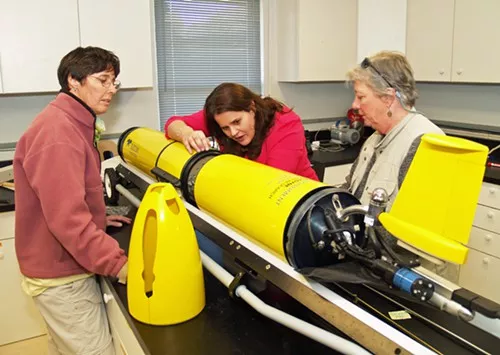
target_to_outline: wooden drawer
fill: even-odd
[[[467,263],[460,267],[459,285],[471,291],[481,295],[500,304],[500,276],[498,272],[500,269],[500,259],[470,248]]]
[[[146,353],[142,348],[136,336],[130,326],[126,318],[117,302],[121,302],[115,299],[114,296],[106,282],[101,277],[101,288],[109,321],[114,343],[115,351],[117,355],[145,355]]]
[[[472,227],[469,241],[468,246],[472,248],[490,255],[500,258],[500,234],[499,234],[486,230],[476,227]]]
[[[500,233],[500,210],[488,207],[482,205],[478,205],[476,211],[473,223],[473,227],[474,226],[493,232]]]
[[[350,172],[352,164],[345,164],[343,165],[333,166],[325,168],[323,180],[324,184],[328,184],[333,186],[342,184],[346,182],[345,178]]]
[[[480,194],[478,203],[482,205],[492,207],[500,210],[500,185],[496,185],[491,183],[483,182]]]

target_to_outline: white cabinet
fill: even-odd
[[[439,1],[425,0],[408,0],[407,25],[407,56],[414,70],[416,80],[422,81],[465,82],[489,83],[500,82],[500,72],[494,70],[500,61],[500,27],[497,16],[500,11],[500,3],[496,0],[486,0],[479,2],[471,0],[443,0]]]
[[[277,0],[276,5],[278,60],[278,81],[298,82],[303,81],[344,81],[346,73],[350,68],[356,65],[357,35],[357,1],[331,0]]]
[[[41,335],[46,333],[43,320],[35,306],[33,300],[22,291],[20,274],[14,246],[14,238],[1,240],[0,253],[0,279],[1,283],[0,290],[0,345],[9,343]]]
[[[470,249],[466,264],[460,267],[459,285],[496,302],[500,304],[500,286],[498,272],[500,266],[500,186],[489,183],[483,183],[469,240],[468,245]]]
[[[78,4],[80,23],[81,46],[97,46],[113,51],[120,59],[120,74],[118,79],[122,82],[122,88],[153,87],[153,81],[151,27],[151,19],[149,1],[123,0],[82,0]]]
[[[125,88],[152,87],[153,81],[150,1],[108,0],[104,1],[92,0],[52,0],[48,2],[33,0],[16,1],[0,0],[0,93],[19,93],[54,92],[60,89],[57,77],[57,69],[63,56],[78,46],[97,46],[114,51],[121,60],[121,73],[119,78]]]
[[[326,167],[325,170],[323,180],[324,183],[330,185],[335,186],[343,184],[346,182],[346,176],[349,175],[352,165],[353,164],[345,164],[343,165],[339,165],[330,167]]]
[[[51,0],[49,5],[46,1],[32,0],[17,1],[5,0],[0,0],[0,70],[3,93],[39,92],[56,91],[60,88],[57,79],[57,70],[60,60],[65,54],[79,45],[77,0]]]
[[[115,299],[111,290],[101,277],[100,282],[111,331],[114,343],[115,353],[118,355],[144,355],[145,353],[131,328],[116,299]]]
[[[407,5],[407,30],[406,53],[408,59],[414,71],[415,79],[421,81],[451,81],[451,65],[453,38],[454,6],[455,0],[408,0]]]
[[[500,2],[497,0],[483,0],[479,2],[472,0],[455,0],[455,18],[453,48],[453,67],[452,80],[458,82],[500,82],[500,71],[495,70],[500,62],[500,24],[498,20],[498,14],[500,14]]]

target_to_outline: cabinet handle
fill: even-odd
[[[489,263],[489,258],[483,258],[482,262],[483,262],[484,265],[488,265]]]
[[[457,74],[460,75],[463,73],[463,69],[461,68],[457,70]]]
[[[439,72],[440,75],[443,75],[445,73],[444,69],[440,69]]]
[[[115,298],[113,296],[106,293],[103,294],[103,299],[106,304]]]
[[[487,243],[491,242],[492,238],[493,237],[489,234],[486,234],[485,236],[485,240]]]
[[[3,245],[0,241],[0,260],[4,259],[4,256]]]

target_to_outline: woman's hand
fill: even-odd
[[[209,150],[210,148],[210,143],[209,139],[205,136],[204,132],[200,130],[193,131],[187,132],[182,136],[182,142],[185,146],[189,153],[191,154],[194,149],[197,152]]]
[[[123,225],[123,223],[130,224],[132,220],[129,218],[124,216],[118,215],[108,215],[110,216],[106,216],[106,224],[109,228],[109,226],[118,227],[122,227]]]

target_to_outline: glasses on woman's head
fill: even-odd
[[[377,69],[374,65],[373,65],[368,57],[367,57],[360,63],[361,68],[366,69],[370,68],[379,75],[379,77],[383,79],[389,87],[394,88],[396,87]]]
[[[108,77],[109,78],[104,78],[96,76],[90,75],[90,77],[91,77],[98,80],[104,88],[109,89],[112,84],[117,91],[120,88],[121,84],[122,83],[118,80],[114,80]]]

